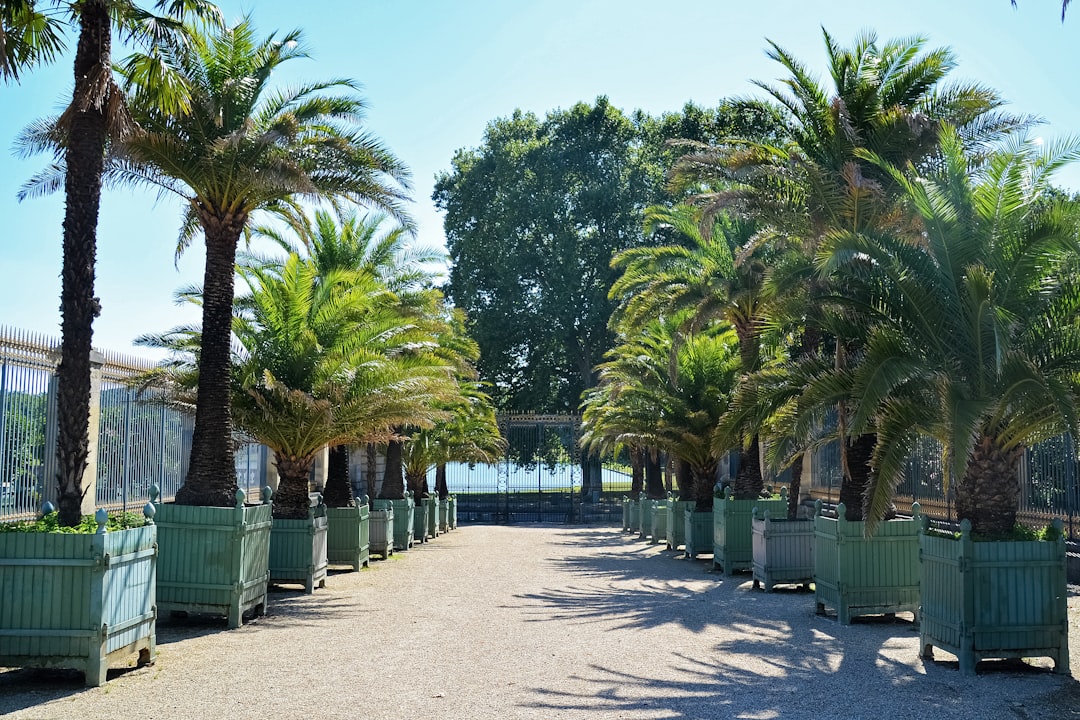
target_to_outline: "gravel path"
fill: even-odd
[[[1080,683],[1048,672],[1049,664],[984,663],[977,678],[961,678],[947,654],[927,664],[917,658],[917,632],[910,621],[858,620],[850,628],[814,614],[813,594],[796,591],[754,592],[747,574],[728,579],[710,571],[710,558],[692,561],[609,528],[467,526],[358,573],[332,573],[326,588],[309,597],[291,589],[272,591],[270,614],[232,632],[214,621],[174,620],[158,624],[158,662],[152,667],[112,671],[106,687],[84,689],[81,673],[0,669],[0,716],[15,718],[190,718],[200,720],[292,717],[397,719],[624,718],[1057,718],[1080,717]],[[1070,600],[1072,672],[1080,677],[1080,597]]]

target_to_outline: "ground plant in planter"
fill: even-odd
[[[751,570],[753,565],[752,518],[754,509],[758,507],[762,512],[769,511],[778,515],[787,512],[787,499],[786,488],[778,495],[767,498],[734,499],[732,487],[725,488],[723,497],[715,500],[713,506],[713,567],[722,569],[725,575],[730,576],[736,571]]]
[[[753,584],[756,589],[763,584],[766,592],[770,592],[776,584],[802,584],[806,590],[813,579],[815,535],[813,518],[787,519],[785,512],[755,507],[752,519],[752,562]]]
[[[974,674],[977,662],[989,658],[1020,658],[1045,656],[1054,659],[1056,673],[1069,674],[1066,560],[1066,547],[1061,520],[1055,520],[1044,539],[1010,540],[980,542],[973,538],[970,521],[962,520],[959,536],[932,532],[925,517],[920,542],[922,592],[920,618],[920,647],[923,658],[932,659],[935,646],[957,655],[961,674]]]
[[[826,608],[834,608],[841,624],[849,624],[854,616],[910,612],[917,616],[919,605],[919,529],[921,525],[919,504],[912,504],[912,518],[891,520],[878,523],[872,536],[867,537],[865,521],[846,521],[846,509],[843,503],[836,507],[837,518],[824,516],[820,499],[816,504],[814,523],[815,533],[814,568],[815,600],[818,614],[824,614]]]
[[[60,667],[84,670],[86,686],[100,686],[106,682],[108,666],[138,652],[139,664],[154,662],[156,651],[156,606],[157,528],[153,522],[154,505],[146,505],[144,525],[124,528],[101,509],[73,531],[57,531],[56,515],[49,506],[44,521],[0,526],[0,667]]]

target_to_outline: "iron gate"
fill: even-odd
[[[580,520],[583,471],[579,447],[580,415],[511,414],[498,416],[498,425],[508,445],[505,455],[496,465],[477,465],[457,464],[447,467],[447,482],[450,490],[457,498],[459,519],[466,522],[495,523],[539,522],[567,523]]]

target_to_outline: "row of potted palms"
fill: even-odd
[[[966,672],[981,658],[1051,654],[1060,672],[1068,672],[1064,539],[1027,544],[1017,540],[1018,463],[1026,447],[1079,427],[1080,296],[1073,286],[1080,255],[1076,203],[1052,185],[1054,173],[1080,153],[1076,142],[1045,142],[1024,136],[1036,119],[1002,112],[1000,98],[982,85],[946,82],[955,61],[948,49],[928,49],[920,38],[882,43],[869,32],[845,48],[825,33],[831,86],[820,84],[796,58],[774,44],[769,53],[789,74],[779,87],[762,84],[785,128],[778,139],[736,138],[719,147],[698,147],[679,161],[673,176],[693,193],[691,204],[653,211],[674,244],[628,251],[614,261],[624,272],[611,293],[620,306],[612,325],[622,341],[600,370],[602,387],[584,400],[594,448],[629,446],[645,452],[667,451],[686,463],[712,463],[729,450],[751,456],[715,516],[741,502],[762,505],[760,457],[773,472],[788,467],[797,483],[805,454],[830,441],[839,441],[842,481],[837,517],[816,511],[814,578],[819,609],[836,608],[843,623],[858,613],[918,611],[924,654],[939,646],[958,655]],[[954,490],[961,529],[955,540],[932,529],[915,507],[910,520],[897,520],[892,498],[912,449],[927,436],[940,444],[945,478]],[[702,399],[694,373],[683,374],[682,353],[729,333],[738,337],[738,371],[713,370],[714,394]],[[646,350],[638,337],[660,317],[673,340]],[[728,571],[745,563],[714,541],[714,561]],[[705,502],[711,482],[679,484],[684,496]],[[624,355],[653,374],[617,372]],[[794,484],[787,515],[796,518],[800,493]],[[862,581],[849,575],[861,566],[870,569]],[[721,416],[700,422],[720,405]]]
[[[4,4],[0,19],[14,55],[4,54],[6,73],[52,59],[59,31],[79,28],[75,97],[67,113],[28,128],[18,142],[27,151],[53,151],[57,161],[25,184],[24,198],[64,188],[69,198],[65,230],[65,264],[63,310],[65,317],[59,395],[83,396],[80,368],[88,357],[93,309],[93,245],[101,181],[151,187],[184,200],[178,254],[201,236],[207,248],[204,282],[181,296],[202,306],[201,324],[143,338],[172,352],[170,360],[146,382],[165,381],[174,401],[194,406],[195,424],[189,471],[174,501],[149,503],[144,527],[107,533],[104,519],[93,534],[4,533],[0,578],[5,594],[0,610],[0,665],[66,664],[85,669],[88,684],[103,683],[109,659],[136,649],[153,659],[155,614],[169,610],[221,613],[236,627],[245,613],[264,611],[267,581],[302,582],[310,591],[325,578],[330,513],[308,485],[316,454],[330,444],[339,467],[343,445],[385,442],[388,461],[416,432],[451,425],[464,407],[483,420],[487,399],[472,383],[474,352],[422,266],[427,255],[403,252],[411,227],[403,209],[409,187],[406,167],[363,128],[363,101],[351,80],[319,81],[280,89],[270,83],[274,69],[307,54],[300,31],[259,39],[249,18],[227,28],[209,3],[157,3],[160,17],[129,3],[72,2],[58,15],[32,1]],[[59,526],[79,525],[86,451],[86,408],[62,400],[59,415],[76,423],[60,430]],[[234,428],[272,448],[280,480],[272,499],[268,487],[253,504],[237,486],[234,461]],[[364,221],[346,213],[308,216],[300,203],[355,203],[380,209],[403,226],[379,239],[380,220]],[[239,239],[260,232],[274,239],[289,236],[285,257],[236,256]],[[145,44],[114,71],[109,48],[113,20]],[[404,495],[401,465],[389,462],[380,494],[391,499]],[[326,497],[336,505],[356,506],[351,489],[340,489],[341,473],[332,473]],[[65,582],[41,582],[42,567],[63,568]],[[255,227],[260,214],[278,218],[270,228]],[[193,13],[206,21],[199,27],[182,22]],[[492,423],[487,444],[498,446],[497,430]],[[236,276],[245,290],[234,302]]]

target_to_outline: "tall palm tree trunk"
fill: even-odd
[[[349,449],[346,444],[330,447],[327,472],[327,480],[323,494],[325,504],[329,507],[354,507],[354,502],[352,488],[349,477]]]
[[[439,463],[436,467],[436,492],[440,500],[446,500],[449,495],[446,465],[445,463]]]
[[[638,496],[644,487],[644,477],[645,457],[649,450],[643,450],[639,448],[630,448],[629,452],[631,463],[631,495]]]
[[[676,479],[679,490],[679,499],[684,500],[689,500],[696,499],[694,481],[690,463],[680,458],[675,458],[675,469]]]
[[[991,434],[983,433],[975,444],[963,477],[956,485],[956,512],[959,519],[971,520],[973,532],[989,536],[1004,535],[1012,531],[1016,523],[1020,489],[1017,470],[1025,448],[1003,449],[998,439]]]
[[[801,490],[801,482],[804,463],[804,453],[798,453],[793,460],[791,467],[791,479],[788,489],[789,489],[787,515],[788,519],[797,519]]]
[[[848,521],[860,521],[864,519],[864,503],[870,483],[872,470],[870,464],[876,441],[876,434],[863,434],[854,439],[847,448],[844,466],[844,475],[842,479],[839,496],[839,501],[845,505],[846,511],[845,516]]]
[[[236,246],[245,223],[245,218],[229,213],[217,214],[201,207],[200,218],[205,232],[206,254],[203,288],[202,340],[199,361],[199,380],[190,464],[184,484],[177,492],[176,503],[185,505],[232,506],[237,488],[230,407],[230,353]]]
[[[696,511],[704,511],[711,510],[713,506],[713,492],[718,464],[714,463],[706,466],[692,468],[692,481],[694,489],[694,497],[696,504]]]
[[[315,460],[315,455],[300,457],[287,457],[277,454],[276,465],[279,476],[278,490],[273,502],[273,517],[280,519],[306,519],[310,507],[309,490],[309,479]]]
[[[413,494],[414,498],[419,499],[428,491],[426,477],[426,472],[411,472],[406,470],[405,475],[406,485]]]
[[[664,497],[665,493],[663,482],[663,477],[659,454],[650,452],[645,454],[644,463],[645,489],[647,497],[656,499]]]
[[[66,204],[63,225],[63,254],[61,299],[62,329],[61,361],[57,370],[57,471],[59,518],[61,525],[72,526],[79,524],[83,496],[82,479],[88,460],[91,372],[92,322],[101,310],[94,293],[97,227],[107,127],[104,107],[87,101],[94,93],[91,86],[111,71],[111,25],[106,1],[92,0],[85,3],[79,16],[80,31],[74,67],[75,87],[68,147],[66,151]]]
[[[376,498],[376,491],[377,483],[376,479],[377,467],[377,447],[375,443],[370,442],[366,444],[366,454],[365,470],[364,474],[366,483],[367,496],[371,499]]]
[[[402,442],[391,440],[387,445],[383,480],[379,495],[380,498],[389,499],[400,499],[404,498],[405,485],[403,479],[402,452]]]
[[[760,496],[764,483],[761,469],[760,456],[760,438],[756,433],[752,438],[749,448],[740,449],[739,460],[739,468],[733,483],[733,489],[734,497],[738,499],[753,499]]]

